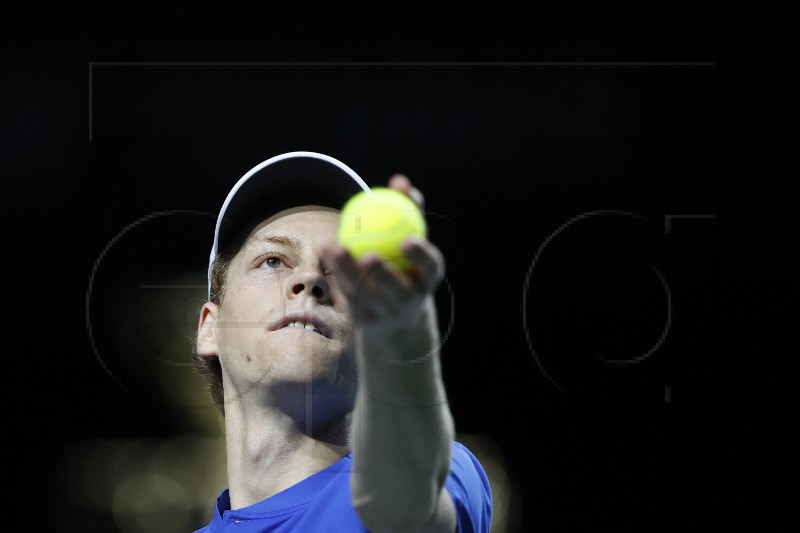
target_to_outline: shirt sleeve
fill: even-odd
[[[454,441],[452,448],[450,472],[445,485],[454,503],[457,517],[457,533],[489,533],[491,524],[492,506],[492,499],[490,486],[487,475],[476,457],[462,444]]]

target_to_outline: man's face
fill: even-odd
[[[348,395],[353,390],[356,375],[353,358],[351,321],[347,302],[321,258],[322,246],[335,242],[340,215],[337,210],[317,206],[307,206],[282,211],[256,227],[230,265],[223,303],[217,310],[214,326],[214,340],[223,370],[226,400],[254,394],[257,402],[260,391],[277,396],[312,382],[315,393]]]

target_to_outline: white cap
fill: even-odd
[[[351,196],[361,191],[370,191],[369,186],[349,167],[337,159],[320,153],[305,151],[287,152],[270,158],[254,167],[238,180],[228,194],[218,215],[208,269],[208,298],[211,299],[211,274],[213,263],[219,253],[236,239],[246,237],[243,233],[273,214],[288,208],[300,205],[321,205],[340,209]]]

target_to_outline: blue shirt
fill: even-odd
[[[352,469],[352,455],[348,454],[336,463],[277,494],[253,505],[231,511],[228,489],[224,490],[217,499],[214,516],[210,524],[194,533],[295,533],[366,532],[359,519],[350,501],[350,473]],[[486,473],[474,455],[462,444],[454,442],[452,448],[450,471],[445,485],[455,505],[459,533],[489,533],[492,509],[491,491]]]

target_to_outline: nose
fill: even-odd
[[[287,288],[289,293],[288,297],[292,299],[304,293],[309,296],[319,301],[319,303],[325,303],[330,299],[331,291],[329,283],[322,272],[315,269],[308,269],[297,272],[293,277]]]

